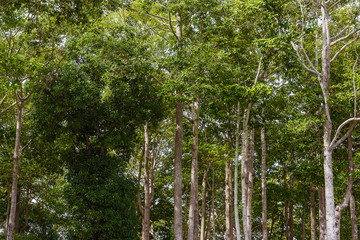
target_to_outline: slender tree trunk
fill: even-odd
[[[293,190],[293,176],[291,172],[290,174],[290,181],[289,179],[290,190],[291,200],[289,204],[289,240],[293,240],[294,238],[294,221],[293,214],[294,216],[293,207],[293,198],[292,194]]]
[[[17,190],[18,186],[19,170],[20,159],[21,149],[21,144],[20,142],[21,134],[23,107],[24,102],[21,99],[18,105],[18,111],[16,117],[16,135],[15,140],[14,155],[13,154],[14,163],[13,168],[12,183],[11,204],[9,220],[7,235],[7,240],[12,240],[15,227],[17,203]]]
[[[199,112],[200,110],[199,105],[200,101],[197,97],[197,103],[193,102],[192,106],[193,136],[192,157],[191,180],[190,204],[189,211],[189,217],[188,236],[188,240],[199,240],[199,229],[198,222],[199,224],[198,203],[198,132]]]
[[[235,223],[236,235],[236,239],[239,240],[241,239],[240,230],[239,212],[238,193],[238,175],[239,155],[239,141],[240,121],[240,102],[238,102],[237,111],[236,133],[235,153],[234,162],[235,160],[235,164],[234,183],[234,205]]]
[[[267,171],[266,164],[266,145],[265,130],[264,111],[264,107],[262,110],[262,119],[263,117],[261,132],[261,143],[262,153],[261,172],[262,192],[262,230],[263,240],[268,240],[267,216],[267,206],[266,185],[266,169]]]
[[[215,182],[214,167],[212,170],[212,198],[211,203],[212,219],[212,230],[213,240],[217,239],[216,238],[215,220],[215,208],[214,204],[215,198]]]
[[[306,225],[305,227],[306,223],[305,225],[306,208],[306,203],[305,201],[303,205],[302,220],[302,240],[306,240]]]
[[[284,213],[285,217],[285,236],[286,240],[289,240],[289,218],[288,207],[288,203],[285,203],[285,215]]]
[[[310,209],[311,227],[311,240],[316,240],[316,215],[315,210],[315,189],[313,184],[310,184]]]
[[[176,105],[176,124],[175,145],[175,149],[174,172],[174,240],[182,240],[182,182],[182,155],[183,133],[183,105],[179,101]]]
[[[323,138],[324,144],[324,167],[325,189],[325,195],[326,230],[327,240],[337,240],[335,229],[335,213],[334,190],[333,179],[332,156],[332,149],[330,149],[331,141],[332,122],[330,115],[330,108],[328,100],[329,92],[330,68],[330,31],[328,21],[328,11],[325,0],[322,0],[321,13],[322,11],[322,76],[320,81],[323,94],[324,102],[324,107],[326,119],[323,126],[324,130]]]
[[[229,240],[233,240],[234,238],[233,230],[233,226],[234,228],[233,215],[234,208],[233,201],[232,176],[233,164],[231,160],[227,160],[226,162],[225,171],[225,201],[226,205],[225,207],[226,227],[225,238]],[[232,149],[232,142],[230,124],[231,123],[230,116],[230,110],[228,110],[228,137],[229,149]]]
[[[253,185],[253,172],[254,152],[254,142],[255,130],[253,127],[250,134],[249,146],[248,165],[247,164],[248,169],[247,173],[248,173],[247,195],[247,202],[246,206],[247,210],[247,228],[249,239],[252,239],[252,205]],[[252,120],[254,123],[254,118]]]
[[[189,202],[188,190],[186,187],[185,192],[185,197],[184,210],[185,214],[184,219],[188,219],[189,206],[188,202]],[[183,239],[186,239],[187,234],[188,224],[186,220],[184,229],[183,234]]]
[[[204,173],[202,184],[202,205],[201,222],[201,227],[200,236],[200,240],[204,240],[205,238],[205,233],[206,215],[206,187],[208,170],[209,170],[208,168]]]
[[[319,240],[327,240],[326,235],[326,229],[327,231],[326,224],[326,219],[325,214],[326,210],[325,199],[325,190],[324,188],[320,188],[318,189],[319,201]]]
[[[226,226],[225,238],[231,240],[233,239],[233,225],[232,220],[233,220],[232,216],[233,212],[232,205],[232,187],[231,189],[232,181],[232,164],[230,161],[226,161],[225,174],[225,198],[226,204],[225,208]]]
[[[21,187],[18,186],[17,198],[16,211],[15,222],[14,233],[19,233],[19,229],[20,215],[21,210],[20,201],[21,196],[20,191],[21,191]]]
[[[249,231],[248,233],[247,225],[248,227],[247,220],[247,200],[248,178],[247,180],[248,172],[248,167],[247,169],[248,161],[248,147],[249,143],[248,138],[248,125],[250,110],[252,105],[249,103],[247,108],[244,113],[243,123],[242,140],[242,146],[241,167],[241,179],[242,201],[242,217],[244,236],[244,240],[250,240]]]
[[[180,102],[176,102],[176,128],[175,139],[175,143],[174,174],[174,240],[183,240],[182,228],[183,230],[182,221],[182,156],[183,134],[183,104]],[[179,13],[177,13],[177,19],[176,34],[178,50],[182,50],[181,40],[182,42],[182,22],[181,17]]]
[[[350,212],[351,216],[352,234],[352,240],[358,240],[357,220],[356,215],[356,208],[354,196],[351,193],[350,202]]]
[[[147,122],[144,126],[144,141],[145,139],[144,148],[145,148],[144,153],[144,205],[144,211],[142,223],[142,240],[149,240],[150,230],[150,187],[149,166],[149,140],[148,125]]]

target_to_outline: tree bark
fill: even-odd
[[[293,214],[294,216],[293,207],[293,198],[292,194],[293,190],[293,176],[291,172],[290,174],[289,184],[290,186],[290,192],[291,200],[289,204],[289,240],[293,240],[294,238],[294,221]]]
[[[247,108],[244,113],[243,124],[242,136],[242,140],[241,173],[241,179],[242,201],[242,217],[244,236],[244,240],[250,240],[249,231],[248,233],[247,225],[248,227],[247,220],[247,200],[248,178],[247,180],[248,172],[248,167],[247,169],[248,161],[248,147],[249,143],[248,138],[248,124],[251,106],[253,106],[249,103]]]
[[[267,240],[268,238],[267,217],[267,210],[266,181],[266,169],[267,171],[266,164],[266,145],[265,130],[264,111],[264,107],[262,110],[262,115],[263,121],[262,119],[261,138],[262,157],[261,168],[261,173],[262,193],[262,230],[263,240]]]
[[[315,210],[315,189],[313,184],[310,184],[310,209],[311,227],[311,240],[316,240],[316,215]]]
[[[247,167],[248,167],[247,173],[248,173],[247,196],[247,202],[246,206],[247,210],[247,230],[249,238],[250,239],[252,239],[252,205],[253,185],[253,172],[254,152],[254,142],[255,130],[253,127],[251,130],[249,144],[249,148],[248,163]],[[252,122],[254,122],[254,118],[253,117]]]
[[[9,220],[7,235],[7,240],[12,240],[15,227],[16,216],[17,194],[18,183],[19,173],[20,155],[21,153],[21,145],[20,141],[21,137],[21,132],[23,113],[23,105],[24,103],[21,99],[18,105],[18,111],[16,117],[16,131],[15,142],[14,153],[13,157],[14,161],[12,179],[12,183],[11,204]]]
[[[234,162],[235,160],[235,164],[234,183],[234,210],[235,220],[236,238],[237,240],[241,240],[240,229],[239,213],[238,192],[238,175],[239,155],[239,141],[240,121],[240,102],[238,102],[237,111],[236,133],[235,153]]]
[[[144,147],[144,208],[142,224],[142,240],[149,240],[150,230],[150,207],[151,203],[150,194],[150,187],[149,166],[149,140],[148,125],[147,122],[144,126],[144,142],[145,140]]]
[[[175,141],[174,174],[174,240],[183,240],[182,212],[182,156],[183,134],[183,104],[180,102],[176,102],[176,126]],[[177,23],[175,35],[176,35],[177,41],[178,50],[182,49],[181,43],[182,37],[182,22],[181,17],[179,13],[177,13]],[[171,18],[169,22],[171,25]]]
[[[302,220],[302,240],[306,240],[306,225],[305,227],[306,223],[305,225],[306,208],[306,203],[305,201],[303,205]]]
[[[199,229],[198,222],[199,224],[198,207],[198,131],[199,113],[200,109],[199,106],[200,101],[198,96],[196,104],[194,101],[192,104],[192,110],[193,132],[192,158],[191,179],[190,204],[189,211],[188,239],[189,240],[199,240]]]
[[[183,105],[179,101],[176,105],[176,125],[175,144],[175,148],[174,171],[174,240],[182,240],[182,182],[182,155],[183,133]]]
[[[204,240],[205,238],[205,233],[206,215],[206,187],[208,170],[209,170],[208,168],[204,173],[202,184],[202,205],[201,222],[201,227],[200,236],[200,240]]]
[[[226,160],[225,173],[225,207],[226,227],[225,238],[231,240],[235,239],[234,238],[234,232],[233,234],[234,226],[233,217],[234,203],[233,196],[232,179],[232,175],[233,165],[232,160]],[[231,123],[230,116],[231,112],[228,108],[228,139],[229,149],[232,149],[232,142],[230,125]]]
[[[351,216],[352,234],[352,240],[358,240],[357,220],[356,215],[356,209],[354,196],[351,193],[350,202],[350,212]]]
[[[212,232],[213,240],[217,239],[216,238],[215,220],[215,208],[214,204],[215,198],[215,182],[214,167],[212,170],[212,197],[211,204],[212,220],[212,230],[213,230]]]
[[[326,210],[325,199],[325,190],[324,188],[320,188],[318,189],[319,201],[319,240],[326,240],[326,230],[327,232],[326,223],[326,218],[325,214]]]

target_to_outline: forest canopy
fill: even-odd
[[[357,210],[360,206],[360,142],[358,127],[360,112],[358,92],[360,88],[360,3],[356,0],[120,0],[0,0],[0,183],[0,237],[7,240],[55,240],[59,239],[106,240],[164,239],[185,240],[319,239],[323,240],[358,239]]]

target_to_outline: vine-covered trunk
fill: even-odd
[[[19,169],[21,149],[21,143],[20,141],[21,137],[21,133],[23,113],[23,102],[21,99],[18,105],[18,110],[16,116],[16,131],[14,151],[13,160],[13,167],[12,182],[11,199],[11,203],[9,219],[7,234],[7,240],[12,240],[16,222],[16,216],[18,187]]]

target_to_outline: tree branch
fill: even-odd
[[[345,140],[351,133],[356,125],[359,120],[360,122],[360,118],[350,118],[342,123],[338,128],[332,141],[330,145],[330,148],[331,150],[335,148]],[[353,123],[352,123],[349,129],[344,136],[337,141],[336,141],[340,134],[340,132],[344,126],[353,121],[355,122]]]
[[[18,103],[16,100],[14,103],[13,103],[5,109],[0,112],[0,116],[1,115],[5,113]]]
[[[305,69],[306,70],[309,72],[314,74],[318,76],[321,76],[321,72],[320,74],[316,69],[311,69],[308,67],[306,65],[303,61],[303,60],[298,50],[298,47],[291,41],[292,46],[296,53],[300,62]]]
[[[356,33],[360,31],[360,29],[356,29],[358,30],[355,30],[351,32],[347,35],[338,39],[330,44],[330,46],[332,46],[344,40],[345,40],[350,37]]]
[[[349,27],[349,26],[348,24],[345,28],[340,31],[337,35],[330,38],[331,41],[336,39],[342,35]]]
[[[358,34],[356,38],[355,38],[351,41],[344,45],[334,56],[330,61],[330,62],[334,62],[332,61],[336,60],[337,56],[347,47],[358,40],[360,38],[360,34]]]
[[[5,95],[0,102],[0,105],[2,105],[7,96],[8,95]]]

